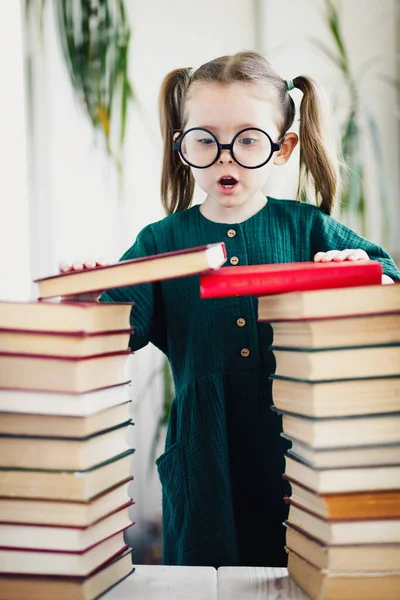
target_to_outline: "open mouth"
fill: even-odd
[[[238,182],[235,178],[231,177],[221,177],[218,181],[219,184],[225,189],[231,189],[235,187]]]

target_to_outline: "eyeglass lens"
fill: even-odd
[[[247,129],[240,133],[235,139],[232,150],[233,156],[236,161],[246,167],[256,167],[265,163],[271,155],[271,142],[267,134],[257,129]],[[213,134],[201,129],[194,129],[185,133],[182,139],[181,146],[181,152],[185,160],[193,166],[203,168],[214,163],[218,155],[219,149],[217,139]]]

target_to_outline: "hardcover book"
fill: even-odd
[[[395,344],[400,344],[400,313],[391,313],[352,317],[316,319],[306,319],[294,321],[272,321],[274,345],[279,347],[308,348],[331,348]]]
[[[129,340],[134,328],[124,329],[125,330],[76,334],[64,332],[45,332],[0,329],[0,352],[11,354],[34,354],[46,356],[56,356],[81,358],[129,350]]]
[[[127,428],[132,427],[130,419],[113,428],[105,430],[83,438],[75,438],[20,436],[0,436],[0,467],[8,469],[32,469],[36,470],[43,469],[49,470],[84,471],[92,468],[97,464],[124,452],[128,448],[127,435]]]
[[[383,465],[367,467],[355,467],[332,469],[314,469],[300,461],[290,456],[285,455],[286,468],[285,473],[288,478],[320,494],[330,494],[364,492],[385,491],[395,491],[399,488],[400,474],[400,465]]]
[[[321,494],[307,488],[290,479],[286,475],[283,477],[289,481],[291,488],[291,494],[290,499],[298,506],[305,509],[326,520],[352,520],[390,518],[400,519],[400,491],[378,491],[355,493],[329,494]]]
[[[284,434],[290,438],[311,446],[314,450],[319,449],[344,448],[366,446],[400,444],[400,414],[391,414],[330,418],[310,418],[287,413],[282,413],[282,424]]]
[[[0,575],[0,598],[10,600],[55,600],[95,600],[110,590],[133,572],[131,550],[125,549],[89,574],[84,577],[60,576],[20,575]]]
[[[260,297],[258,301],[258,312],[259,320],[273,321],[322,318],[367,315],[379,313],[394,313],[400,311],[400,283],[385,285],[376,282],[377,285],[370,285],[359,287],[352,287],[337,289],[330,289],[287,293]]]
[[[358,572],[362,573],[391,572],[398,570],[400,559],[400,545],[390,544],[363,544],[329,545],[323,543],[286,521],[286,547],[300,556],[319,569],[334,572],[353,573]]]
[[[46,298],[103,291],[107,289],[130,286],[167,279],[187,276],[197,274],[205,271],[218,269],[226,260],[226,250],[224,242],[213,244],[129,260],[121,261],[107,266],[68,272],[34,280],[37,284],[39,298]]]
[[[127,529],[133,525],[128,513],[128,508],[134,503],[128,499],[123,506],[113,510],[110,514],[104,516],[96,522],[88,526],[62,526],[39,524],[13,523],[0,523],[0,547],[7,548],[22,548],[26,550],[31,549],[35,551],[48,550],[48,551],[73,552],[85,551],[104,540]]]
[[[346,446],[327,448],[317,448],[289,437],[284,434],[280,434],[285,438],[289,439],[292,444],[290,449],[287,450],[288,454],[299,460],[308,466],[319,469],[332,468],[381,465],[400,465],[400,444],[374,445],[367,444],[363,446],[351,447],[353,446]]]
[[[0,548],[0,562],[2,574],[10,574],[51,575],[81,577],[85,577],[105,563],[121,554],[127,547],[124,541],[124,532],[119,532],[83,551],[69,552],[39,550],[18,548]]]
[[[359,544],[381,544],[385,543],[396,544],[400,544],[400,519],[390,519],[384,518],[380,519],[358,520],[341,520],[329,521],[313,514],[309,511],[295,505],[290,498],[288,501],[290,505],[289,509],[288,522],[325,544],[334,545]]]
[[[96,463],[92,468],[85,470],[68,471],[64,470],[7,468],[0,468],[0,497],[11,498],[17,497],[22,498],[76,501],[86,501],[118,484],[130,480],[130,470],[131,456],[134,452],[134,448],[107,459],[101,463]]]
[[[85,358],[0,353],[1,388],[27,389],[71,393],[83,393],[104,387],[116,385],[127,380],[127,358],[132,353],[128,350],[97,356],[90,356]]]
[[[359,379],[337,380],[326,382],[313,382],[281,377],[272,374],[273,383],[272,387],[274,404],[278,410],[295,413],[311,417],[332,417],[389,413],[400,412],[400,377],[392,377]]]
[[[35,415],[67,416],[74,417],[86,417],[131,400],[131,388],[130,381],[126,381],[116,385],[95,389],[85,393],[73,392],[55,392],[47,390],[39,390],[0,388],[0,413],[19,413]]]
[[[0,523],[24,523],[28,524],[87,527],[118,508],[124,506],[129,499],[128,486],[133,477],[129,476],[128,478],[107,490],[87,500],[72,501],[60,500],[44,500],[32,498],[0,497]]]
[[[378,261],[370,261],[317,263],[313,262],[284,263],[240,266],[234,267],[223,267],[216,273],[205,274],[200,277],[200,292],[202,298],[214,298],[234,296],[251,295],[261,296],[271,294],[279,294],[286,292],[373,285],[381,283],[382,267]]]
[[[345,347],[338,349],[324,349],[320,350],[312,349],[297,349],[271,346],[276,360],[276,376],[311,381],[328,381],[333,380],[400,376],[400,345],[382,346],[359,347],[353,348]]]
[[[64,332],[76,335],[82,335],[86,333],[103,333],[109,331],[124,330],[130,327],[129,318],[133,303],[73,302],[57,302],[53,301],[41,302],[36,301],[26,302],[8,302],[0,301],[0,329],[5,330],[20,330],[36,332]]]
[[[306,593],[313,600],[399,600],[400,576],[399,571],[389,572],[373,572],[367,573],[354,572],[350,573],[334,572],[323,569],[319,569],[289,549],[288,560],[288,569],[291,577]]]
[[[0,435],[49,437],[54,438],[87,438],[107,429],[111,429],[123,423],[129,424],[130,420],[129,411],[130,401],[125,401],[120,404],[95,413],[88,416],[69,416],[26,414],[8,412],[0,413]]]

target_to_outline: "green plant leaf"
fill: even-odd
[[[132,88],[128,78],[127,61],[130,39],[130,29],[127,21],[124,0],[97,0],[97,4],[90,0],[60,0],[56,3],[58,27],[65,59],[75,94],[85,110],[95,130],[103,136],[108,154],[114,162],[119,174],[122,173],[121,153],[124,145],[129,100],[133,99]],[[120,95],[120,100],[116,105],[118,109],[114,110],[114,98]],[[116,136],[112,136],[114,130],[120,133]],[[115,139],[118,147],[113,147]]]
[[[348,60],[345,45],[341,31],[339,16],[336,6],[333,0],[326,0],[327,13],[328,23],[332,36],[341,55],[345,64],[348,64]]]
[[[344,128],[342,139],[342,153],[346,168],[344,179],[345,184],[341,199],[340,211],[342,215],[347,212],[361,216],[365,206],[365,198],[363,188],[363,170],[362,149],[360,132],[357,121],[357,115],[354,111],[350,113],[347,123]]]

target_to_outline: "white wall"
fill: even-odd
[[[368,203],[368,237],[384,245],[389,251],[400,255],[400,212],[399,165],[400,161],[399,120],[396,116],[399,98],[395,90],[378,78],[383,74],[395,78],[397,73],[396,52],[396,28],[399,22],[396,10],[397,0],[347,0],[338,2],[345,40],[354,72],[361,73],[363,64],[369,64],[369,73],[360,83],[361,101],[375,115],[381,135],[386,176],[390,192],[392,235],[383,240],[381,233],[382,212],[379,201],[374,158],[369,148],[367,154],[368,166],[366,172],[369,192]],[[342,93],[338,95],[338,90],[343,89],[343,83],[337,71],[310,41],[315,37],[333,50],[331,38],[327,36],[327,26],[324,19],[324,0],[261,0],[262,12],[260,29],[264,32],[261,50],[270,60],[275,68],[284,78],[292,79],[300,75],[312,76],[321,84],[331,101],[337,97],[337,102],[334,106],[334,120],[341,119],[346,98]],[[276,168],[267,190],[271,195],[293,198],[296,192],[297,164],[292,159],[286,166]],[[293,96],[298,106],[302,94],[294,89]]]
[[[0,300],[27,300],[31,294],[30,273],[27,180],[26,157],[26,119],[24,89],[21,17],[21,8],[19,2],[10,2],[7,8],[7,18],[0,19],[0,70],[2,81],[2,90],[0,96],[1,133],[0,156],[0,284]]]

